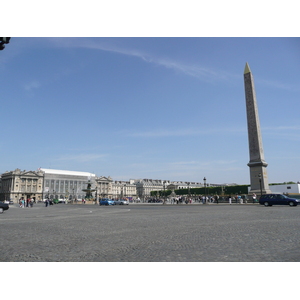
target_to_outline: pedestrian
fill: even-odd
[[[231,206],[232,202],[232,199],[230,195],[228,199],[229,199],[229,203]]]
[[[32,208],[33,207],[34,199],[31,199],[29,203],[30,207]]]
[[[215,200],[218,205],[219,196],[217,195],[216,194],[215,199]]]
[[[239,203],[242,204],[243,204],[243,198],[239,195],[238,194]]]
[[[48,207],[49,201],[47,198],[45,202],[45,207]]]
[[[256,201],[256,194],[254,192],[252,196],[253,200],[253,205]]]
[[[26,207],[30,207],[29,206],[30,199],[28,197],[26,200]]]

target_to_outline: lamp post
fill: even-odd
[[[203,178],[205,190],[205,199],[204,203],[206,203],[206,178],[205,177]]]
[[[190,199],[190,182],[186,182],[188,186],[188,198],[186,204],[188,204]]]
[[[166,181],[164,181],[163,184],[164,191],[164,195],[163,204],[167,203],[166,202],[165,188]]]
[[[95,198],[95,206],[97,203],[97,187],[96,185]]]
[[[260,196],[262,196],[262,176],[260,172],[258,175],[260,186]]]

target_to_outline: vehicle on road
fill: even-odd
[[[115,201],[107,198],[102,198],[104,199],[100,199],[99,204],[100,205],[107,205],[105,206],[110,205],[115,205]]]
[[[259,200],[259,204],[266,206],[278,205],[282,205],[297,206],[299,203],[300,205],[300,199],[290,198],[285,195],[281,194],[264,194],[266,195],[262,195]]]
[[[128,200],[120,199],[116,199],[118,200],[114,200],[116,205],[129,205],[129,201]]]
[[[5,203],[1,202],[0,203],[0,213],[3,213],[4,211],[9,209],[9,205]]]

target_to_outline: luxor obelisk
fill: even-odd
[[[268,164],[265,162],[262,141],[259,118],[253,77],[249,67],[248,63],[246,63],[244,74],[245,95],[246,99],[247,120],[248,128],[248,134],[249,148],[250,160],[248,164],[250,171],[250,182],[251,186],[250,193],[271,193],[268,182],[268,178],[266,168]]]

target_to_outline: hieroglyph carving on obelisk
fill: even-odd
[[[262,141],[259,118],[256,97],[253,77],[249,67],[248,63],[246,63],[244,74],[245,95],[246,99],[247,120],[248,128],[248,134],[249,148],[250,160],[248,164],[250,171],[250,182],[251,186],[250,193],[260,193],[262,190],[262,193],[271,193],[268,182],[268,178],[266,168],[268,164],[265,162]]]

